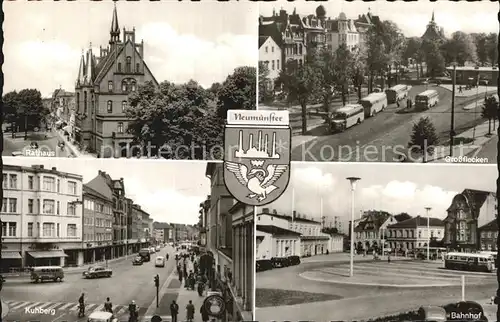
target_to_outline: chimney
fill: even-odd
[[[279,214],[278,213],[276,209],[273,209],[273,214],[275,215]]]
[[[123,184],[124,179],[122,178],[120,178],[120,182],[122,182]]]
[[[54,171],[57,171],[57,168],[56,167],[52,167],[53,172]]]
[[[293,213],[293,217],[296,218],[300,217],[299,216],[299,214],[297,214],[297,213],[294,209]]]
[[[269,212],[269,208],[263,208],[262,211],[262,213],[267,214],[271,213]]]

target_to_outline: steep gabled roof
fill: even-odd
[[[491,195],[495,196],[497,195],[493,192],[486,191],[471,189],[464,189],[462,193],[459,195],[462,195],[466,200],[468,205],[471,209],[475,211],[479,211],[485,202],[488,196]],[[454,205],[452,204],[447,210],[447,211],[451,211],[454,209],[452,209]]]
[[[86,184],[84,184],[83,187],[83,192],[108,201],[111,201],[111,199],[106,197],[106,196],[95,190]]]
[[[108,199],[112,200],[113,196],[113,192],[111,188],[112,179],[111,179],[109,175],[103,172],[100,172],[96,177],[86,184],[86,186],[90,188],[104,196]]]
[[[259,36],[259,48],[266,42],[269,37],[270,39],[270,36]]]
[[[478,228],[479,230],[492,231],[498,231],[498,229],[497,220],[495,219],[488,223]]]
[[[426,217],[416,216],[418,217],[411,218],[397,223],[392,225],[389,225],[388,228],[409,228],[426,227],[427,225],[428,218]],[[444,226],[444,224],[442,220],[437,218],[431,218],[433,217],[429,218],[429,226],[435,227],[439,227]]]

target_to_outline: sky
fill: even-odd
[[[309,218],[320,218],[322,214],[328,219],[338,215],[346,228],[351,215],[351,195],[350,184],[346,177],[359,177],[355,192],[355,219],[359,218],[361,211],[368,210],[380,210],[395,214],[405,212],[413,216],[426,216],[425,207],[432,207],[429,216],[444,219],[447,215],[446,210],[451,204],[452,198],[466,188],[496,192],[496,185],[495,181],[498,175],[496,165],[455,165],[449,164],[443,165],[352,163],[301,163],[292,165],[292,171],[290,183],[286,191],[278,200],[264,208],[276,209],[280,214],[291,214],[293,209]],[[323,200],[323,209],[321,213],[321,200]],[[292,195],[295,200],[292,204]]]
[[[221,82],[238,66],[257,66],[258,54],[255,46],[258,36],[258,5],[247,1],[220,3],[213,0],[208,0],[197,3],[173,1],[117,1],[118,19],[120,30],[136,28],[136,42],[144,41],[144,56],[146,63],[159,83],[165,80],[177,83],[183,83],[192,79],[198,81],[203,87],[209,87],[215,82]],[[69,91],[74,91],[82,49],[87,49],[92,42],[93,52],[99,54],[99,45],[108,46],[113,7],[113,2],[107,0],[98,2],[88,1],[9,1],[4,3],[5,20],[3,24],[5,62],[3,69],[5,77],[4,92],[29,88],[38,88],[45,98],[60,86]]]
[[[23,166],[42,165],[46,168],[56,167],[60,171],[78,174],[83,176],[83,183],[87,183],[98,175],[98,170],[105,171],[114,181],[124,177],[125,194],[149,214],[156,221],[172,223],[193,224],[198,223],[199,209],[199,204],[204,201],[210,193],[210,181],[205,175],[207,162],[195,162],[185,161],[177,162],[149,160],[121,159],[101,159],[27,158],[3,157],[4,164]]]
[[[471,33],[475,32],[498,33],[498,20],[497,15],[500,8],[499,3],[487,1],[475,2],[439,0],[435,2],[423,1],[406,2],[400,1],[389,2],[385,1],[364,2],[360,1],[349,2],[341,1],[330,1],[322,3],[329,17],[337,18],[340,12],[344,12],[348,18],[355,19],[361,14],[366,14],[369,10],[375,15],[379,15],[381,19],[394,21],[407,37],[422,36],[434,10],[436,23],[443,28],[446,36],[456,31]],[[275,7],[277,13],[282,8],[292,13],[295,7],[300,15],[314,14],[319,4],[312,1],[308,2],[304,1],[289,2],[281,0],[274,2],[261,2],[260,7],[260,15],[271,16]]]

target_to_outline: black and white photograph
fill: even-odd
[[[497,305],[493,303],[498,285],[495,264],[497,256],[497,201],[495,181],[497,171],[494,165],[441,165],[369,163],[296,163],[292,170],[291,180],[286,192],[272,204],[256,208],[256,321],[269,321],[496,321]]]
[[[105,160],[89,159],[4,157],[2,185],[0,281],[1,319],[6,322],[25,321],[54,322],[73,321],[140,322],[179,321],[206,322],[252,321],[254,285],[254,209],[235,200],[227,192],[222,180],[222,164],[198,161],[139,160],[122,158]]]
[[[487,2],[478,7],[475,3],[442,1],[434,2],[379,2],[344,1],[323,3],[278,1],[263,3],[259,5],[259,109],[289,111],[292,133],[292,161],[396,162],[483,163],[496,163],[498,94],[498,4]]]
[[[4,135],[4,156],[73,157],[95,158],[126,157],[202,160],[220,160],[222,153],[223,129],[228,109],[256,109],[256,70],[258,59],[256,50],[258,6],[245,2],[231,3],[209,2],[200,3],[171,1],[33,2],[16,2],[5,3],[4,46],[5,62],[2,67],[5,77],[3,100],[4,106],[4,121],[2,128]]]

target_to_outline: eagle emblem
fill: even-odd
[[[247,188],[250,193],[246,197],[250,199],[257,199],[258,203],[265,200],[269,194],[278,189],[280,189],[273,184],[288,170],[288,165],[283,165],[269,164],[265,169],[262,167],[252,167],[250,170],[246,165],[234,162],[227,161],[225,164],[226,165],[226,169],[234,175],[239,183]],[[256,163],[263,164],[257,161]]]

